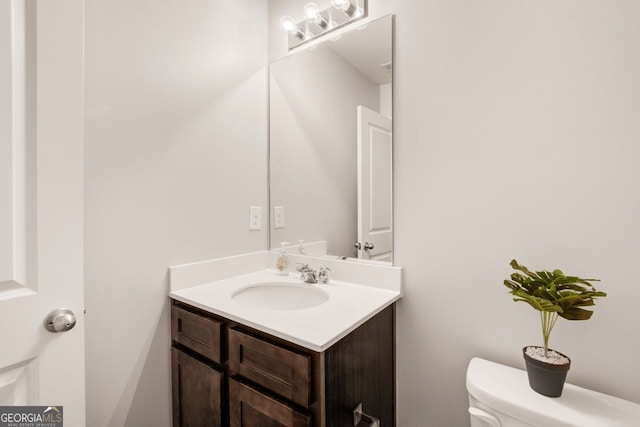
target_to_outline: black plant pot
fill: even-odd
[[[569,358],[563,354],[558,352],[569,360],[568,364],[560,365],[545,362],[532,358],[526,354],[526,350],[529,346],[523,348],[523,354],[525,361],[530,387],[540,394],[550,397],[557,397],[561,396],[568,371],[569,371],[571,362]]]

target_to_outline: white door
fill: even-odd
[[[83,234],[82,212],[83,79],[83,0],[0,0],[0,406],[62,406],[64,426],[85,426],[84,342],[82,246]],[[77,325],[67,332],[53,333],[45,330],[44,321],[47,314],[56,308],[68,308],[76,315]]]
[[[363,106],[357,106],[358,136],[358,235],[357,249],[359,258],[391,262],[393,253],[392,178],[392,123],[391,119]]]

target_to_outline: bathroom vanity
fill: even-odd
[[[335,280],[326,285],[302,283],[296,274],[284,278],[268,268],[237,276],[223,273],[224,279],[207,282],[201,265],[172,267],[171,315],[173,406],[173,426],[289,427],[370,426],[375,417],[384,426],[395,426],[395,303],[401,296],[400,290],[382,286],[382,282],[393,283],[384,276],[401,278],[398,267],[371,266],[374,287]],[[354,424],[354,413],[360,406],[363,420]],[[366,268],[344,264],[339,267],[348,277],[350,268]],[[226,270],[214,261],[205,270]],[[313,294],[325,295],[323,299],[315,300]],[[246,260],[235,264],[246,268]],[[265,254],[265,266],[271,255]]]
[[[360,402],[364,411],[379,419],[384,426],[395,426],[394,417],[394,305],[388,307],[325,351],[316,352],[180,302],[172,300],[172,366],[174,426],[230,426],[234,427],[279,426],[293,427],[332,426],[353,426],[353,411]]]

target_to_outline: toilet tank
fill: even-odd
[[[552,398],[541,395],[530,389],[526,372],[475,357],[470,362],[467,370],[466,385],[469,396],[469,409],[472,427],[640,427],[640,404],[635,403],[569,384],[565,384],[562,397]]]

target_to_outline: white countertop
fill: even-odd
[[[233,299],[232,295],[239,290],[252,284],[270,282],[282,282],[302,284],[296,272],[286,276],[279,275],[272,269],[261,270],[199,285],[171,291],[169,297],[194,306],[318,352],[322,352],[401,297],[401,291],[350,283],[332,279],[329,284],[304,284],[304,286],[318,287],[328,293],[329,297],[327,301],[314,307],[296,310],[270,310],[251,307],[242,304]]]

